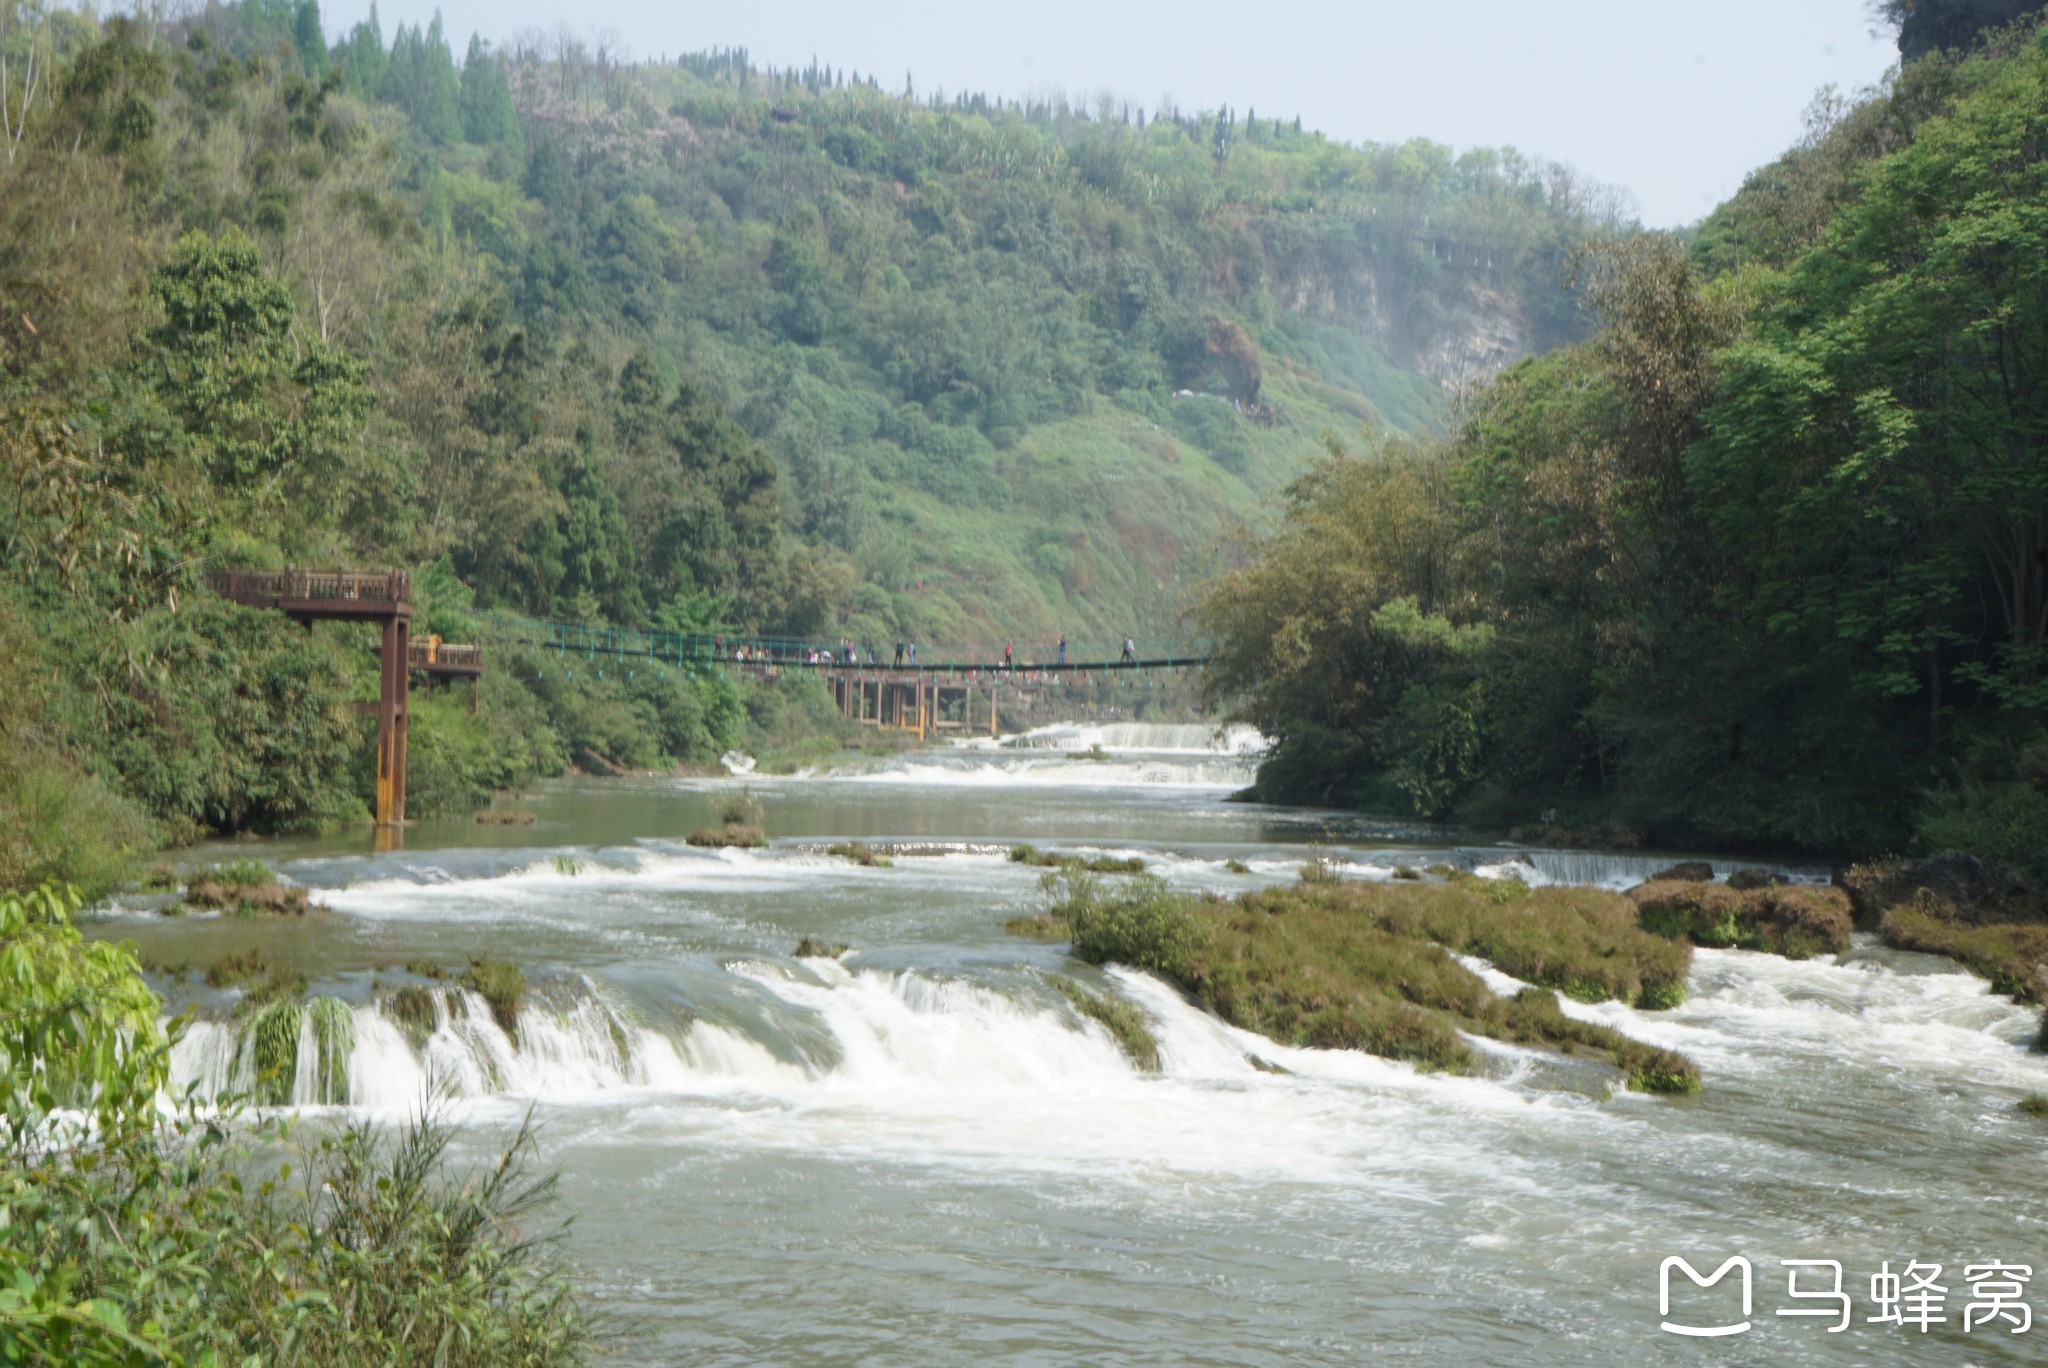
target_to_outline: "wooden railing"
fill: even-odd
[[[358,601],[404,603],[409,597],[409,573],[402,571],[374,572],[287,569],[279,571],[223,570],[208,573],[207,584],[219,596],[242,602],[280,599]]]
[[[413,642],[409,648],[409,665],[415,669],[481,670],[483,662],[481,645],[426,642]]]

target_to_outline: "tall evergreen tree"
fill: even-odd
[[[503,64],[491,55],[479,36],[473,33],[461,74],[460,107],[463,135],[468,142],[483,146],[503,146],[513,157],[524,158],[525,144]]]
[[[329,65],[329,55],[318,0],[299,0],[292,17],[292,34],[306,74],[317,80],[325,75]]]
[[[384,87],[388,64],[377,7],[373,2],[368,18],[356,24],[345,41],[337,47],[336,57],[341,68],[343,89],[357,98],[370,98],[379,94]]]

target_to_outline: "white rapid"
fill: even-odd
[[[1292,1049],[1221,1023],[1157,978],[1078,964],[1063,947],[1006,935],[1003,922],[1042,907],[1041,870],[1009,859],[1010,847],[1141,860],[1173,889],[1231,894],[1293,881],[1312,857],[1349,879],[1393,880],[1440,863],[1539,882],[1633,883],[1675,857],[1465,845],[1423,826],[1229,803],[1202,767],[1245,765],[1249,742],[1077,727],[1012,746],[938,748],[893,759],[884,775],[585,781],[534,795],[531,828],[418,827],[409,851],[267,850],[330,910],[277,921],[122,914],[113,932],[193,971],[228,953],[305,973],[326,1006],[251,1009],[187,971],[176,988],[203,1015],[176,1050],[176,1077],[209,1093],[246,1090],[322,1115],[402,1116],[438,1092],[476,1160],[531,1108],[546,1161],[561,1168],[578,1275],[603,1303],[651,1328],[634,1362],[1113,1363],[1616,1363],[1679,1352],[1656,1328],[1660,1261],[1744,1253],[1758,1268],[1754,1331],[1715,1347],[1715,1362],[1779,1365],[2025,1362],[2028,1344],[1937,1332],[1924,1342],[1859,1322],[1843,1335],[1780,1319],[1783,1258],[1841,1259],[1863,1316],[1869,1280],[1885,1260],[2048,1262],[2048,1204],[2038,1184],[2048,1127],[2016,1104],[2048,1089],[2048,1058],[2028,1049],[2038,1018],[1948,962],[1859,941],[1847,955],[1797,963],[1750,952],[1698,952],[1686,1002],[1666,1013],[1566,1001],[1562,1009],[1695,1059],[1705,1088],[1685,1099],[1626,1093],[1600,1062],[1480,1040],[1472,1076],[1433,1075],[1356,1052]],[[770,848],[708,852],[682,843],[741,782],[762,800]],[[1140,1070],[1106,1028],[1073,1009],[1054,978],[1069,978],[1139,1014],[1158,1044],[1159,1071]],[[531,986],[509,1031],[460,979],[479,956],[519,964]],[[894,866],[860,865],[829,851],[851,839],[891,848]],[[1474,960],[1497,992],[1522,985]]]

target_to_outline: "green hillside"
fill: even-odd
[[[1266,794],[1549,829],[1552,839],[1801,849],[1829,855],[1962,849],[2048,878],[2048,387],[2048,198],[2048,38],[2037,19],[1985,33],[1966,51],[1921,55],[1857,103],[1844,102],[1689,234],[1645,234],[1595,254],[1588,279],[1602,328],[1588,340],[1518,364],[1476,396],[1462,428],[1374,461],[1330,460],[1293,490],[1284,524],[1212,591],[1201,616],[1223,645],[1207,684],[1284,742],[1259,782]]]
[[[0,882],[60,868],[95,886],[114,865],[49,853],[84,832],[121,844],[358,817],[369,784],[367,738],[350,702],[372,692],[369,641],[340,627],[308,634],[211,598],[204,572],[231,565],[391,565],[414,570],[420,633],[472,640],[480,609],[570,620],[957,644],[1171,636],[1234,524],[1335,439],[1431,429],[1446,402],[1501,365],[1581,331],[1567,276],[1578,247],[1617,228],[1606,193],[1509,152],[1346,146],[1250,110],[1166,115],[892,94],[844,71],[758,72],[740,52],[624,67],[571,41],[497,55],[473,39],[459,64],[438,24],[382,35],[373,18],[330,46],[312,0],[215,5],[164,25],[0,0],[7,114],[0,163],[0,752]],[[631,764],[710,759],[748,735],[789,737],[819,700],[661,666],[606,672],[508,654],[490,671],[476,714],[424,698],[413,717],[413,811],[454,810],[585,752]]]

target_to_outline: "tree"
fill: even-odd
[[[292,35],[306,75],[316,81],[325,76],[329,66],[329,53],[319,7],[318,0],[298,0],[293,12]]]
[[[335,506],[350,449],[358,434],[370,400],[362,388],[363,364],[335,348],[294,338],[295,304],[287,287],[264,271],[255,245],[236,228],[215,238],[199,231],[184,236],[172,258],[152,272],[151,288],[161,319],[150,332],[157,394],[178,422],[201,467],[220,488],[257,505],[287,495],[314,520]]]
[[[524,160],[525,142],[503,64],[490,54],[487,46],[473,33],[461,73],[460,108],[464,140],[477,145],[503,147],[512,157]]]
[[[2002,27],[2041,10],[2041,0],[1878,0],[1876,8],[1881,17],[1898,28],[1897,44],[1903,59],[1909,62],[1940,50],[1970,48],[1985,30]]]

